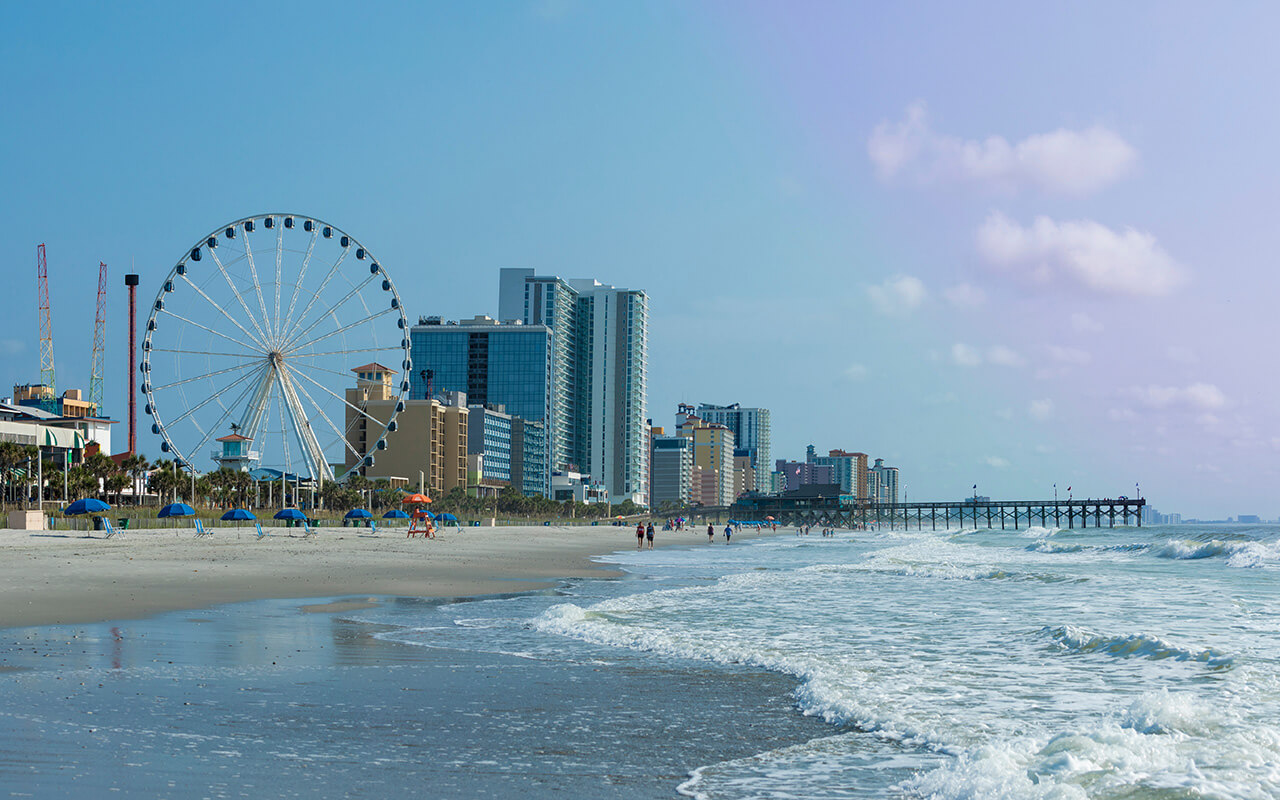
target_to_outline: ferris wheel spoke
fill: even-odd
[[[263,350],[268,349],[269,336],[254,316],[244,301],[240,291],[235,286],[228,271],[218,255],[215,249],[209,247],[208,251],[215,264],[218,268],[232,293],[236,297],[259,336],[255,337],[246,331],[246,335],[258,342]],[[244,245],[247,257],[252,269],[252,257],[246,233],[242,240]],[[234,322],[230,315],[205,294],[205,299],[220,310],[226,316]],[[200,289],[184,274],[183,276],[187,283],[203,295]],[[254,282],[256,286],[257,280],[255,274]],[[243,326],[235,324],[243,330]]]
[[[292,342],[308,334],[319,325],[331,314],[356,295],[378,275],[372,274],[348,293],[324,311],[305,329],[291,336],[289,340],[282,345],[282,350],[288,351]]]
[[[194,425],[204,436],[194,449],[193,453],[198,453],[209,441],[213,435],[244,400],[247,396],[249,391],[256,385],[250,381],[241,391],[233,402],[223,407],[223,412],[206,433],[198,424],[193,421]]]
[[[385,426],[387,423],[374,417],[361,408],[351,403],[341,396],[303,372],[295,371],[297,375],[336,399],[344,405],[369,420],[381,426]]]
[[[378,312],[372,314],[354,322],[306,342],[300,344],[292,345],[290,350],[286,352],[287,354],[301,348],[306,347],[366,324],[380,317],[397,310],[389,307]]]
[[[263,348],[252,345],[189,319],[166,308],[160,310],[160,312],[188,324],[206,331],[212,334],[252,351],[263,352]]]
[[[265,341],[260,340],[256,337],[235,319],[220,305],[215,301],[189,278],[185,273],[181,276],[183,280],[203,298],[229,321],[251,339],[259,343],[262,349],[266,349]]]
[[[211,392],[207,398],[172,420],[167,424],[175,425],[199,411],[206,406],[218,399],[238,385],[253,378],[260,373],[265,366],[259,366],[259,371],[244,374],[235,379],[225,387]]]
[[[319,234],[319,228],[312,230],[311,238],[301,265],[298,278],[294,285],[293,291],[281,331],[291,330],[294,312],[301,288],[304,282]]]
[[[350,246],[343,248],[336,261],[330,267],[321,283],[284,337],[287,341],[295,338],[295,330],[308,316],[315,303],[323,293],[350,251]]]
[[[343,443],[347,450],[356,456],[357,460],[362,459],[365,455],[360,453],[351,445],[348,437],[350,430],[345,433],[339,430],[323,409],[319,403],[315,400],[300,382],[294,385],[312,405],[320,416],[337,435],[339,440]]]
[[[330,476],[328,465],[305,410],[299,397],[287,367],[281,370],[279,378],[282,391],[287,403],[295,431],[303,451],[304,462],[308,463],[313,478],[323,479]]]
[[[275,283],[274,300],[275,322],[273,343],[279,344],[281,332],[280,310],[281,288],[281,274],[283,250],[283,239],[285,228],[282,224],[277,229],[277,239],[275,257]]]
[[[288,353],[288,358],[292,361],[303,359],[337,355],[343,355],[359,353],[367,353],[388,352],[392,351],[403,352],[404,348],[399,345],[389,345],[382,347],[360,348],[345,349],[334,351],[330,351],[307,353],[299,353],[295,351]]]
[[[244,352],[232,353],[212,351],[201,351],[159,347],[152,346],[149,351],[153,353],[160,352],[187,355],[216,356],[222,356],[236,358],[262,358],[261,352]]]
[[[187,378],[159,386],[155,386],[151,388],[152,392],[162,391],[191,383],[197,381],[206,379],[238,370],[247,369],[255,365],[252,363],[245,363]]]
[[[268,346],[273,343],[271,331],[270,316],[267,310],[252,250],[249,241],[249,235],[247,232],[242,238],[246,256],[259,306],[262,313],[262,321],[264,341]]]
[[[343,372],[328,368],[312,364],[306,364],[305,369],[309,372],[321,372],[348,380],[352,377],[350,372]],[[299,367],[294,367],[296,372]]]

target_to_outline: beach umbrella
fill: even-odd
[[[164,506],[158,513],[159,518],[191,516],[195,516],[196,512],[191,506],[184,503],[174,503]]]
[[[767,516],[766,515],[765,520],[770,521],[774,521],[776,517],[771,516]]]
[[[275,519],[286,520],[305,520],[306,516],[299,510],[295,508],[286,508],[277,512],[274,516]]]
[[[94,498],[87,498],[78,500],[72,503],[65,509],[64,514],[69,515],[93,514],[104,512],[110,510],[110,506],[101,500]]]
[[[439,516],[440,520],[444,522],[451,522],[458,523],[458,518],[454,515],[450,513],[444,513]]]
[[[406,519],[410,516],[401,510],[393,509],[383,515],[383,519]]]
[[[419,493],[415,493],[406,497],[402,502],[402,504],[423,504],[433,502],[430,498],[423,494]]]
[[[228,511],[221,516],[221,520],[226,521],[247,521],[256,519],[255,515],[244,509],[233,509]]]
[[[372,516],[366,509],[356,508],[358,509],[353,509],[346,513],[344,519],[368,519]]]

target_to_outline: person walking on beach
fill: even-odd
[[[707,528],[708,542],[711,543],[714,537],[714,526],[709,523]]]
[[[726,539],[726,544],[730,543],[732,532],[732,526],[726,525],[724,532]]]
[[[646,536],[649,550],[654,548],[654,542],[655,530],[651,521],[646,528]]]
[[[637,549],[639,550],[643,548],[645,533],[645,528],[643,523],[638,523],[636,531],[637,543]]]

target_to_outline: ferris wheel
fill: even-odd
[[[152,432],[161,437],[161,450],[194,471],[201,462],[243,469],[267,466],[305,479],[334,480],[334,462],[347,466],[372,466],[375,452],[382,449],[409,392],[410,347],[407,316],[387,271],[358,240],[332,225],[305,215],[275,213],[248,217],[218,227],[186,250],[163,282],[147,320],[142,346],[142,387]]]

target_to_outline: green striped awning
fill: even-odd
[[[47,427],[43,428],[43,446],[67,449],[82,449],[85,445],[85,438],[83,434],[73,429]]]

